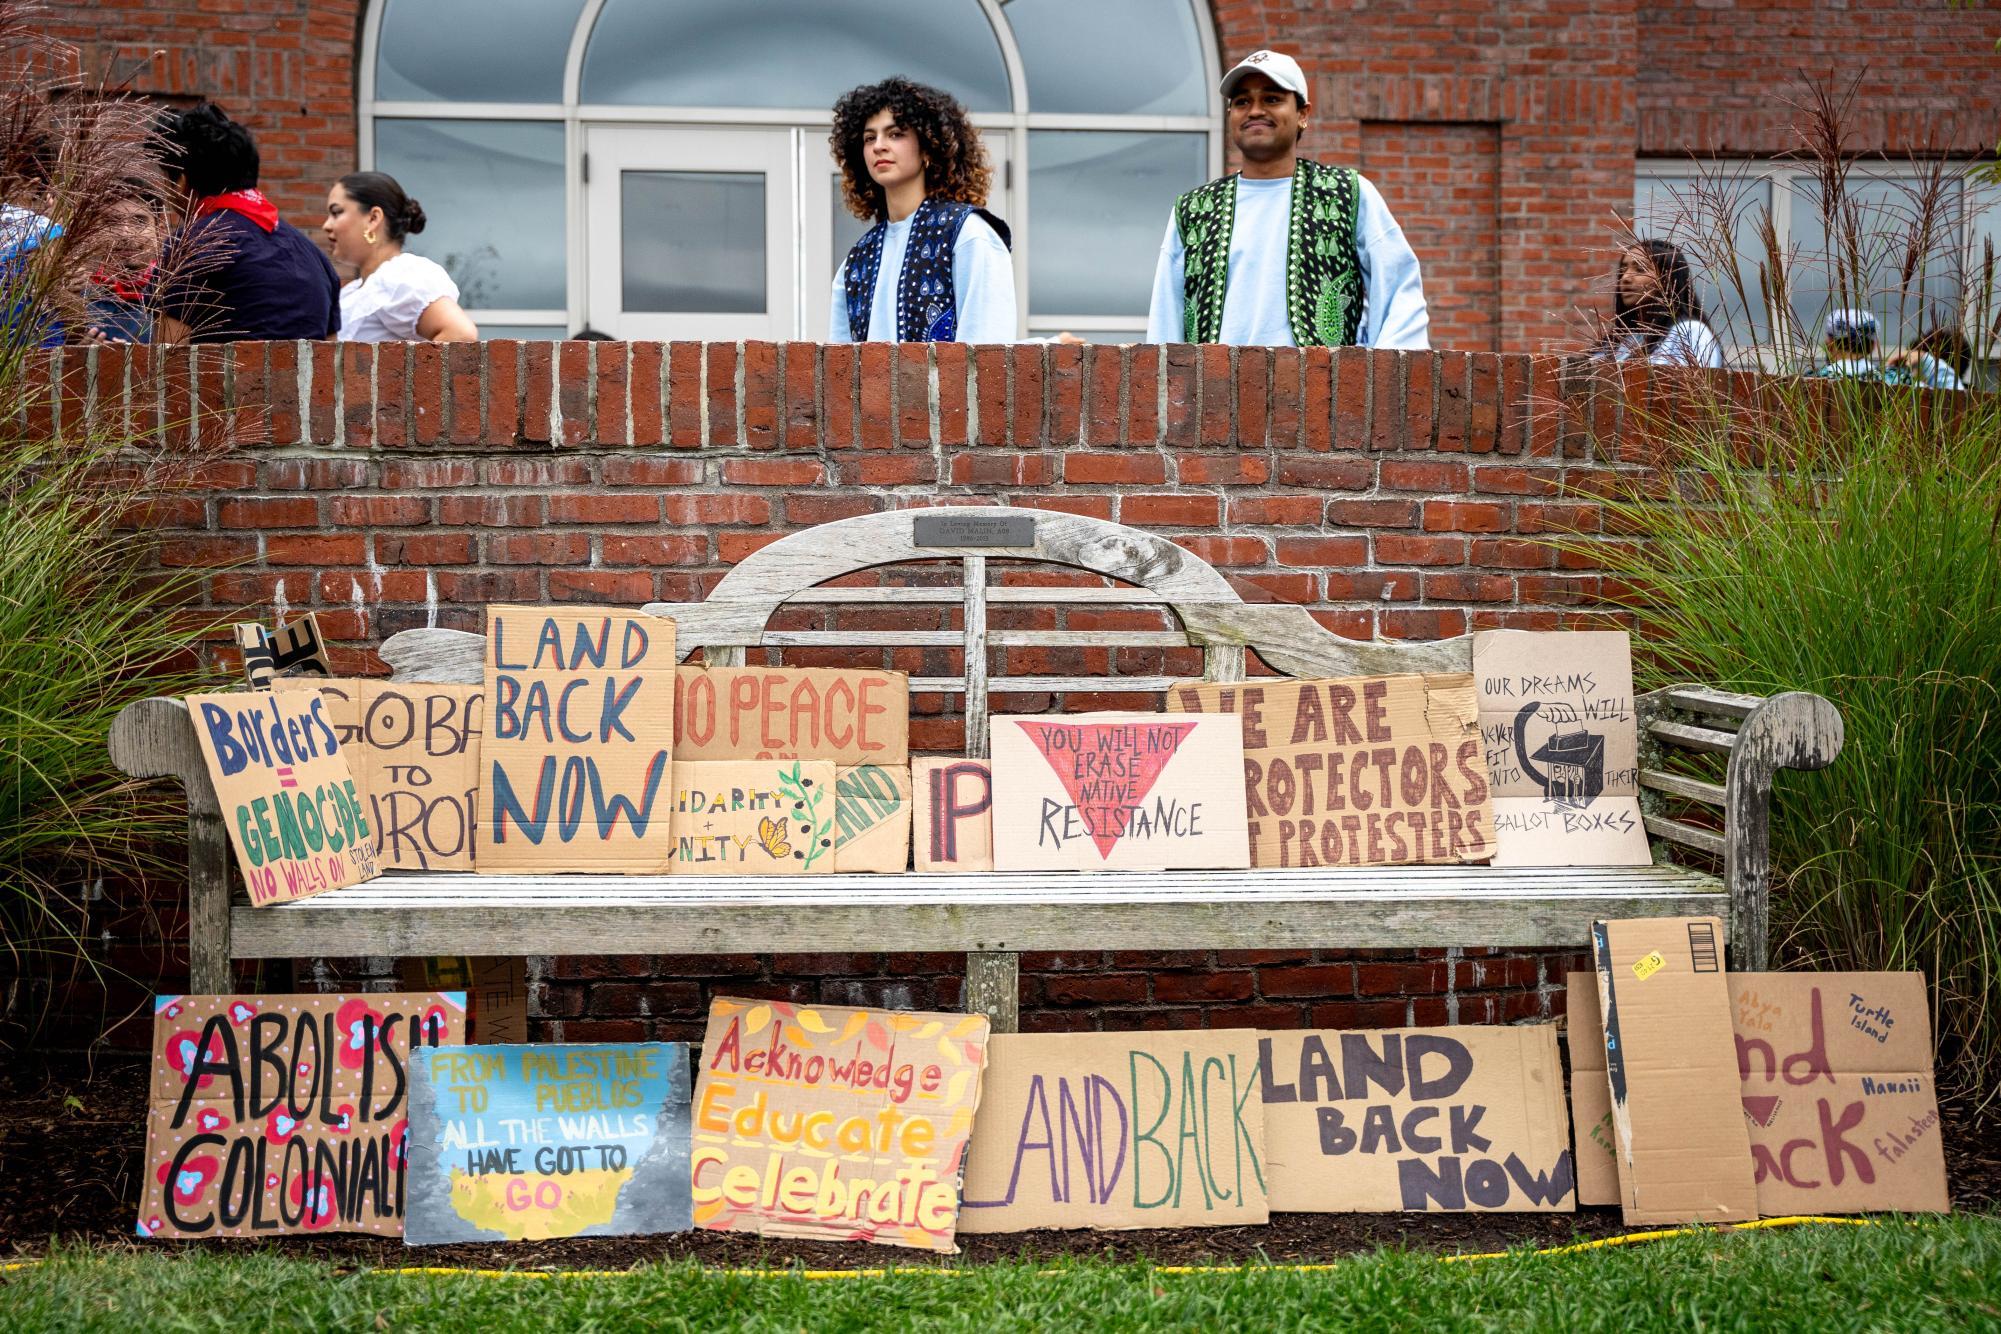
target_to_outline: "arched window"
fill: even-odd
[[[425,206],[430,226],[410,246],[446,265],[488,336],[558,337],[584,323],[623,337],[824,338],[833,276],[864,224],[845,213],[826,140],[834,100],[848,88],[896,73],[947,89],[973,113],[995,165],[993,209],[1012,224],[1025,334],[1068,328],[1098,340],[1132,341],[1143,331],[1153,266],[1172,199],[1221,167],[1219,72],[1205,3],[1195,0],[618,0],[374,0],[362,32],[361,164],[394,174]]]

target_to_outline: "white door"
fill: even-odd
[[[794,238],[799,207],[794,130],[645,126],[586,127],[586,322],[622,340],[783,340],[794,337],[798,318],[799,259]]]

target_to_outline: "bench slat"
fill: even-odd
[[[994,694],[1051,693],[1062,692],[1144,693],[1164,691],[1177,682],[1186,681],[1188,677],[1150,676],[1102,676],[1080,677],[1012,676],[990,678],[987,689]],[[914,693],[957,693],[966,689],[963,678],[911,677],[908,688]]]
[[[1674,707],[1700,714],[1706,714],[1741,720],[1747,717],[1765,697],[1691,686],[1669,688],[1665,693],[1668,700]]]
[[[1692,825],[1658,816],[1646,815],[1643,819],[1644,826],[1652,834],[1718,857],[1724,857],[1726,849],[1725,840],[1721,834]]]
[[[1136,588],[1057,585],[1014,586],[998,585],[988,588],[989,602],[1014,604],[1091,603],[1165,605],[1171,601],[1167,596]],[[784,603],[868,603],[897,602],[956,604],[963,600],[963,590],[957,585],[931,587],[888,585],[868,588],[818,587],[802,590],[785,598]],[[1184,605],[1201,599],[1175,598]]]
[[[765,631],[756,638],[755,647],[875,647],[894,646],[963,647],[965,640],[964,632],[956,630],[862,631]],[[989,629],[985,641],[991,646],[1112,647],[1190,647],[1188,636],[1176,631],[1069,631]]]
[[[1648,723],[1647,730],[1656,737],[1688,749],[1727,754],[1734,749],[1737,739],[1735,732],[1661,721]]]
[[[1726,802],[1726,791],[1723,785],[1653,769],[1642,769],[1638,777],[1641,786],[1698,801],[1721,808]]]

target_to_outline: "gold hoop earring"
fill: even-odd
[[[364,243],[372,246],[376,239],[375,232],[371,229],[364,231]]]

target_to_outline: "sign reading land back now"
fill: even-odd
[[[409,1071],[424,1049],[462,1044],[466,1012],[463,992],[362,995],[166,996],[155,998],[154,1058],[138,1234],[155,1238],[268,1235],[340,1230],[396,1236],[403,1230]]]
[[[485,679],[487,726],[483,743],[477,871],[561,870],[656,873],[666,871],[673,847],[668,831],[673,743],[674,622],[632,611],[549,607],[491,606],[488,610]]]
[[[1516,1027],[1466,1026],[1432,1029],[1282,1032],[1259,1035],[1270,1207],[1283,1211],[1572,1211],[1576,1201],[1561,1069],[1552,1025]]]
[[[1488,779],[1478,733],[1472,678],[1464,673],[1321,680],[1276,680],[1237,684],[1183,683],[1165,692],[1170,712],[1232,714],[1242,719],[1246,800],[1254,868],[1484,861],[1493,852]]]
[[[337,738],[327,701],[315,692],[252,692],[188,696],[186,701],[228,831],[255,907],[287,902],[369,879],[378,874],[372,827],[362,805],[346,755]]]

